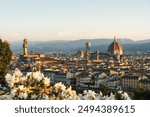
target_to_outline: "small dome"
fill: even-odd
[[[111,55],[123,55],[123,51],[122,47],[116,39],[116,37],[114,37],[114,41],[109,45],[108,50],[108,54]]]
[[[84,52],[81,50],[80,49],[77,53],[77,56],[81,58],[84,58]]]

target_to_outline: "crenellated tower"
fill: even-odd
[[[26,37],[23,42],[23,53],[24,55],[28,55],[28,43]]]

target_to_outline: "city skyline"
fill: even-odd
[[[114,34],[119,38],[130,38],[135,40],[148,39],[150,38],[150,23],[149,25],[150,16],[148,15],[150,11],[150,0],[131,0],[133,1],[128,0],[124,1],[116,0],[74,0],[62,0],[64,1],[58,0],[53,1],[51,0],[45,0],[41,1],[33,0],[20,1],[14,0],[0,0],[0,11],[1,17],[0,26],[1,24],[0,31],[0,37],[7,40],[11,41],[18,40],[23,40],[25,36],[31,40],[39,40],[37,41],[44,40],[69,40],[101,38],[113,38]]]

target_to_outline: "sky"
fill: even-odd
[[[150,39],[150,0],[0,0],[0,38],[11,41],[19,40],[23,40],[25,37],[31,40],[47,41],[48,40],[71,40],[82,39],[103,38],[113,38],[115,34],[119,38],[130,38],[136,40],[146,39]]]

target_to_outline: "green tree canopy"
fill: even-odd
[[[2,39],[0,39],[0,83],[4,83],[5,81],[5,76],[7,73],[9,69],[9,65],[11,60],[12,55],[12,51],[11,51],[9,43],[6,41],[2,41]]]

